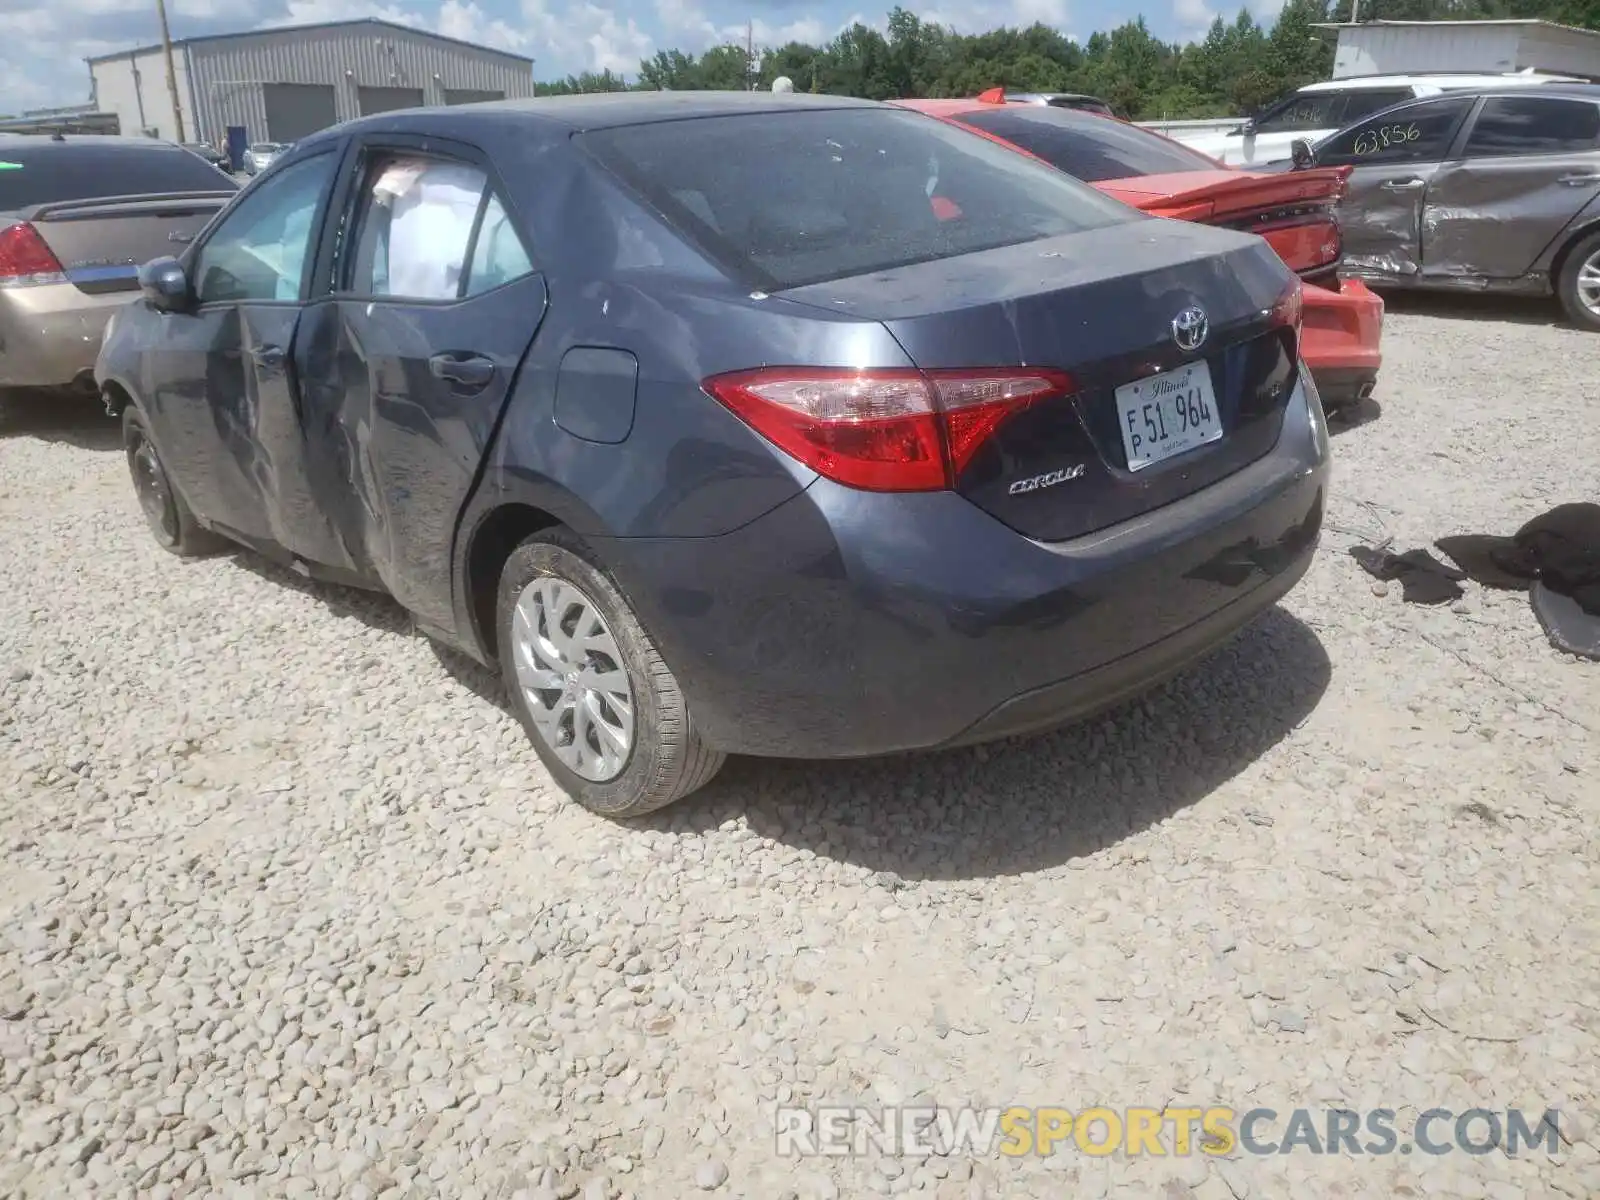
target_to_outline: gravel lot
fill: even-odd
[[[1573,1196],[1600,1195],[1599,668],[1552,652],[1522,596],[1473,591],[1454,610],[1408,607],[1357,570],[1345,547],[1389,533],[1401,550],[1452,532],[1505,532],[1558,501],[1600,498],[1593,369],[1600,343],[1535,308],[1410,301],[1391,310],[1378,417],[1339,433],[1332,523],[1314,571],[1284,605],[1194,673],[1103,720],[1045,737],[935,756],[846,765],[735,760],[706,792],[638,827],[615,827],[560,801],[486,674],[411,634],[405,614],[382,600],[304,582],[241,554],[182,565],[146,537],[111,425],[90,412],[12,397],[0,419],[0,1195],[596,1197],[1096,1197]],[[1405,1118],[1426,1107],[1566,1109],[1564,1153],[1132,1159],[779,1159],[773,1146],[771,1104],[913,1099],[945,1103],[1389,1107]]]

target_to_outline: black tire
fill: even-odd
[[[706,746],[700,739],[686,701],[672,673],[617,586],[578,537],[560,528],[542,531],[521,543],[510,555],[502,571],[497,597],[496,616],[500,665],[506,690],[533,746],[559,786],[592,813],[615,819],[641,816],[675,802],[707,784],[723,766],[725,755]],[[600,782],[583,776],[563,762],[535,721],[530,703],[518,680],[513,619],[520,596],[539,578],[553,578],[578,589],[603,619],[616,645],[633,697],[633,742],[619,774]]]
[[[134,404],[128,403],[122,413],[123,442],[133,484],[148,526],[159,545],[179,557],[194,557],[214,553],[227,547],[226,540],[200,526],[184,500],[172,486],[141,413]]]
[[[1578,241],[1566,255],[1556,282],[1556,291],[1563,307],[1573,323],[1588,330],[1600,332],[1600,312],[1585,304],[1578,290],[1579,275],[1587,264],[1600,269],[1600,231],[1596,231]]]

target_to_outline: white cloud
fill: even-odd
[[[1067,0],[978,0],[957,9],[922,11],[917,14],[925,21],[941,25],[964,34],[974,34],[1000,27],[1025,28],[1040,23],[1065,33],[1071,10]],[[878,21],[876,26],[883,29],[883,21]]]
[[[1064,27],[1068,20],[1069,11],[1066,0],[1013,0],[1011,8],[1014,15],[1011,23],[1026,27],[1038,22],[1058,29]]]
[[[1172,9],[1174,18],[1179,27],[1182,40],[1198,40],[1204,37],[1217,14],[1202,0],[1173,0]]]
[[[524,48],[546,64],[535,72],[543,79],[559,73],[609,70],[621,74],[636,74],[640,61],[654,53],[654,41],[632,17],[619,18],[615,10],[589,2],[571,3],[556,11],[546,0],[522,0],[522,18],[526,28]]]
[[[847,21],[831,29],[815,16],[804,16],[785,23],[774,23],[756,17],[750,24],[718,24],[693,0],[656,0],[655,11],[661,26],[663,42],[688,53],[701,53],[714,46],[724,44],[744,45],[749,38],[758,49],[780,47],[791,42],[821,44],[849,25]]]

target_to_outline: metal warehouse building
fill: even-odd
[[[1448,21],[1403,21],[1379,20],[1361,23],[1331,23],[1314,26],[1319,30],[1338,34],[1333,79],[1375,74],[1409,74],[1431,72],[1506,72],[1532,70],[1600,79],[1600,32],[1530,19],[1496,19]]]
[[[246,141],[292,142],[341,121],[405,107],[450,105],[533,95],[532,60],[376,19],[269,29],[173,41],[173,55],[182,130],[178,125],[160,45],[88,59],[96,107],[119,117],[122,133],[220,144],[230,128],[244,128]]]

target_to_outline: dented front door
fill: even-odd
[[[1378,277],[1411,277],[1419,272],[1421,260],[1421,216],[1428,182],[1437,169],[1436,163],[1360,166],[1350,176],[1347,194],[1338,211],[1344,246],[1343,270],[1352,275]]]
[[[1343,273],[1379,280],[1409,280],[1420,272],[1422,260],[1422,213],[1428,186],[1441,163],[1447,160],[1462,123],[1475,101],[1469,97],[1448,96],[1415,102],[1369,115],[1317,147],[1317,166],[1353,166],[1347,194],[1338,211],[1344,243]]]

